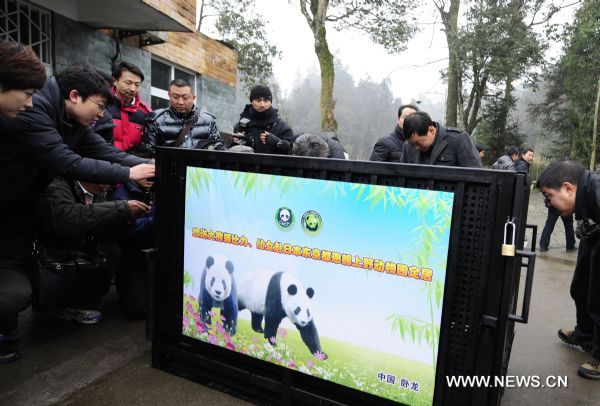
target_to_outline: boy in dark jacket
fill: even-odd
[[[74,281],[78,286],[70,292],[66,293],[61,303],[56,303],[56,316],[65,320],[74,320],[83,324],[95,324],[102,320],[102,315],[97,309],[100,299],[107,293],[119,259],[119,249],[116,241],[121,233],[131,227],[135,219],[150,211],[150,206],[140,201],[130,200],[105,201],[105,195],[109,185],[103,185],[74,181],[56,177],[43,194],[38,205],[38,238],[44,247],[64,251],[88,251],[92,253],[98,250],[107,257],[106,273],[102,274],[90,274],[78,281]]]

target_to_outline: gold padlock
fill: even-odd
[[[514,257],[516,252],[516,248],[515,244],[516,238],[516,226],[514,222],[509,218],[504,227],[504,238],[502,246],[501,252],[503,256],[507,256]],[[512,242],[510,245],[507,240],[507,230],[508,226],[512,226]]]

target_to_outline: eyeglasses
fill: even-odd
[[[87,99],[91,101],[95,104],[96,104],[100,111],[100,112],[104,113],[107,109],[106,105],[104,103],[98,102],[93,99],[90,97]]]

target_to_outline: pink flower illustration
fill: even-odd
[[[308,368],[312,368],[315,364],[312,360],[308,360],[307,362],[306,360],[306,367]]]
[[[277,340],[276,337],[270,337],[269,340],[270,343],[274,345],[277,344]]]
[[[218,341],[217,342],[217,338],[213,335],[209,335],[208,338],[208,342],[211,344],[216,345]]]
[[[322,352],[319,351],[314,354],[317,359],[321,361],[326,359],[328,357]]]
[[[235,350],[235,347],[231,341],[228,341],[226,345],[226,348],[233,351]]]
[[[290,368],[295,369],[297,368],[297,364],[292,360],[288,360],[287,366]]]
[[[287,335],[287,330],[285,328],[279,327],[277,331],[277,336],[283,338],[285,338]]]

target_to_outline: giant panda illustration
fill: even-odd
[[[201,317],[203,322],[207,324],[211,324],[211,316],[208,314],[214,306],[221,309],[221,314],[225,319],[223,323],[226,330],[232,337],[236,332],[236,328],[238,312],[238,295],[236,283],[233,273],[234,269],[233,263],[222,256],[208,256],[206,260],[206,265],[202,273],[200,291],[198,296],[200,304]]]
[[[248,309],[251,313],[251,321],[252,329],[259,333],[264,333],[264,337],[273,344],[272,339],[276,337],[278,327],[284,318],[288,317],[298,329],[302,339],[312,354],[322,353],[319,337],[313,317],[312,299],[315,291],[311,288],[305,290],[299,280],[292,274],[285,272],[272,273],[268,272],[254,272],[244,275],[240,280],[240,286],[238,298],[239,310]],[[264,331],[262,325],[263,316],[265,320]]]

